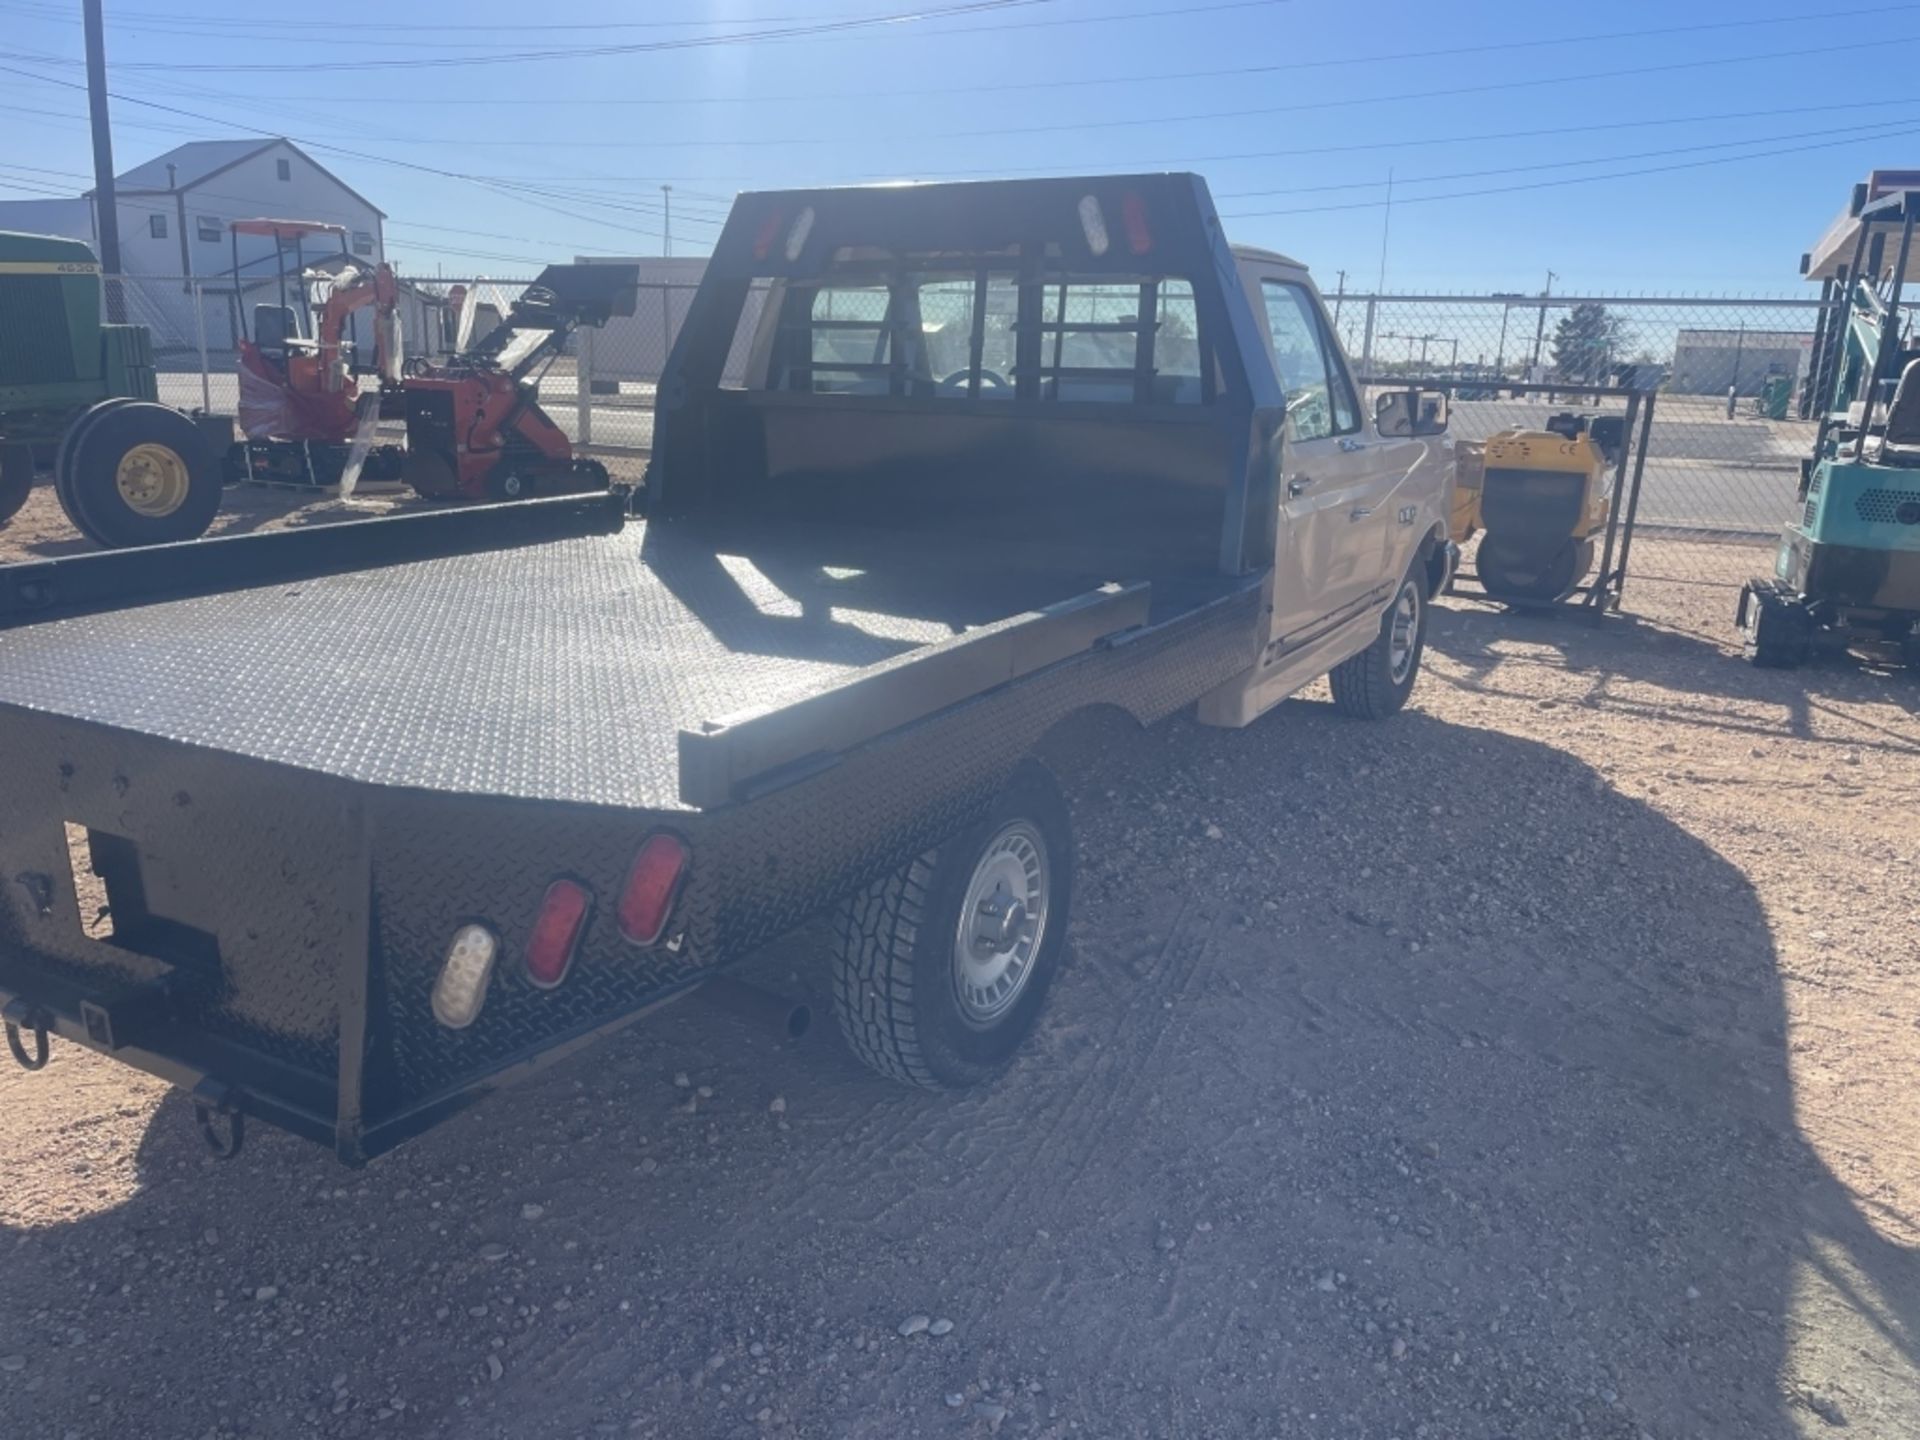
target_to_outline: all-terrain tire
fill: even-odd
[[[1398,713],[1406,703],[1417,679],[1423,657],[1428,608],[1424,564],[1418,561],[1403,578],[1381,620],[1379,633],[1367,648],[1334,668],[1329,677],[1335,707],[1343,714],[1360,719],[1381,720]]]
[[[855,1056],[889,1079],[928,1089],[960,1088],[981,1083],[1000,1071],[1034,1027],[1062,958],[1073,890],[1073,841],[1067,805],[1053,776],[1040,762],[1024,761],[983,820],[847,899],[835,914],[834,999],[839,1026]],[[957,948],[977,872],[1011,833],[1038,847],[1046,897],[1045,914],[1019,980],[1003,1011],[985,1020],[962,1000]]]

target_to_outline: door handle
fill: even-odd
[[[1367,518],[1374,512],[1371,506],[1356,506],[1350,512],[1349,519],[1353,522],[1358,522]]]
[[[1349,436],[1339,438],[1338,447],[1344,453],[1355,453],[1363,451],[1367,448],[1364,441]]]
[[[1287,482],[1286,490],[1290,497],[1298,497],[1306,493],[1314,483],[1312,477],[1304,475],[1296,475]]]

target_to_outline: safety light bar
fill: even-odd
[[[620,894],[617,909],[617,925],[624,938],[635,945],[650,946],[658,943],[664,934],[685,875],[688,858],[687,846],[675,835],[658,831],[644,841],[635,857]]]
[[[432,1012],[439,1023],[451,1029],[463,1029],[472,1024],[482,1009],[493,970],[498,948],[497,938],[485,925],[471,923],[462,926],[454,934],[431,996]]]
[[[555,879],[546,891],[524,952],[524,965],[528,980],[539,989],[550,989],[560,984],[568,973],[592,907],[592,896],[585,886],[570,878]]]

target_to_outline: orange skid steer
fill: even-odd
[[[635,312],[638,266],[564,264],[547,267],[512,306],[504,321],[475,345],[424,373],[410,374],[403,383],[407,430],[403,477],[420,495],[436,498],[511,500],[529,495],[606,488],[609,474],[598,461],[575,455],[571,441],[540,405],[539,382],[579,326],[600,327],[613,317],[631,317]]]

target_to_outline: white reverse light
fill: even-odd
[[[1078,212],[1090,251],[1096,257],[1104,256],[1109,248],[1110,240],[1102,208],[1096,195],[1087,194],[1079,201]]]
[[[807,205],[796,217],[787,236],[785,246],[785,254],[789,263],[796,262],[805,246],[815,222],[815,209]]]
[[[472,1024],[483,1006],[498,950],[498,943],[494,934],[482,924],[467,924],[455,933],[432,993],[432,1010],[439,1023],[451,1029],[462,1029]]]

